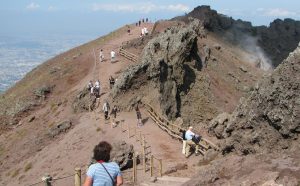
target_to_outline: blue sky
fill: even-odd
[[[137,0],[126,1],[122,0],[52,0],[0,0],[0,35],[43,35],[52,34],[85,35],[97,36],[102,35],[125,24],[134,22],[143,17],[148,17],[152,20],[172,18],[172,17],[183,14],[190,11],[195,7],[199,5],[209,5],[214,9],[221,13],[231,16],[236,19],[239,18],[247,21],[251,21],[254,25],[267,25],[273,20],[277,18],[283,19],[288,17],[300,20],[300,0],[254,0],[250,1],[232,0],[187,0],[183,1],[173,0],[155,0],[151,1]]]

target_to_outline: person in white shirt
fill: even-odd
[[[148,35],[148,31],[146,27],[144,27],[144,34],[147,35]]]
[[[115,53],[112,49],[111,54],[111,62],[112,64],[115,60]]]
[[[145,35],[145,31],[143,27],[141,30],[141,35],[144,36]]]
[[[87,86],[88,90],[90,91],[93,86],[92,80],[91,79]]]
[[[193,145],[195,145],[195,154],[196,156],[200,154],[199,151],[199,144],[197,144],[192,140],[195,135],[196,137],[196,135],[193,131],[192,132],[193,128],[191,125],[187,131],[186,131],[185,135],[186,143],[185,156],[188,157],[189,157],[190,153],[190,147]]]
[[[101,49],[99,54],[99,58],[100,62],[103,62],[104,61],[104,57],[103,50]]]
[[[100,82],[98,79],[95,83],[94,90],[97,98],[98,97],[100,96]]]
[[[108,119],[108,115],[110,108],[108,101],[105,101],[104,105],[103,106],[104,116],[106,121]]]

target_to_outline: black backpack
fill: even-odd
[[[184,130],[179,131],[182,133],[182,139],[185,140],[186,140],[185,133],[186,135],[186,131]]]
[[[192,141],[197,144],[200,142],[201,138],[201,136],[199,135],[195,135],[192,137]]]

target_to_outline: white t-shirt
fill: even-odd
[[[111,58],[114,58],[115,56],[115,52],[113,51],[111,51]]]
[[[100,87],[100,82],[98,81],[95,82],[95,87],[98,88]]]
[[[195,135],[192,131],[188,130],[187,130],[185,134],[186,141],[187,140],[192,140],[193,136]]]
[[[147,34],[148,34],[148,31],[146,27],[144,27],[144,33]]]

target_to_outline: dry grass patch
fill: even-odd
[[[24,168],[24,172],[26,172],[32,168],[32,163],[30,162],[31,163],[27,163]]]
[[[20,169],[17,169],[13,171],[11,175],[12,178],[17,177],[15,176],[19,175]]]

